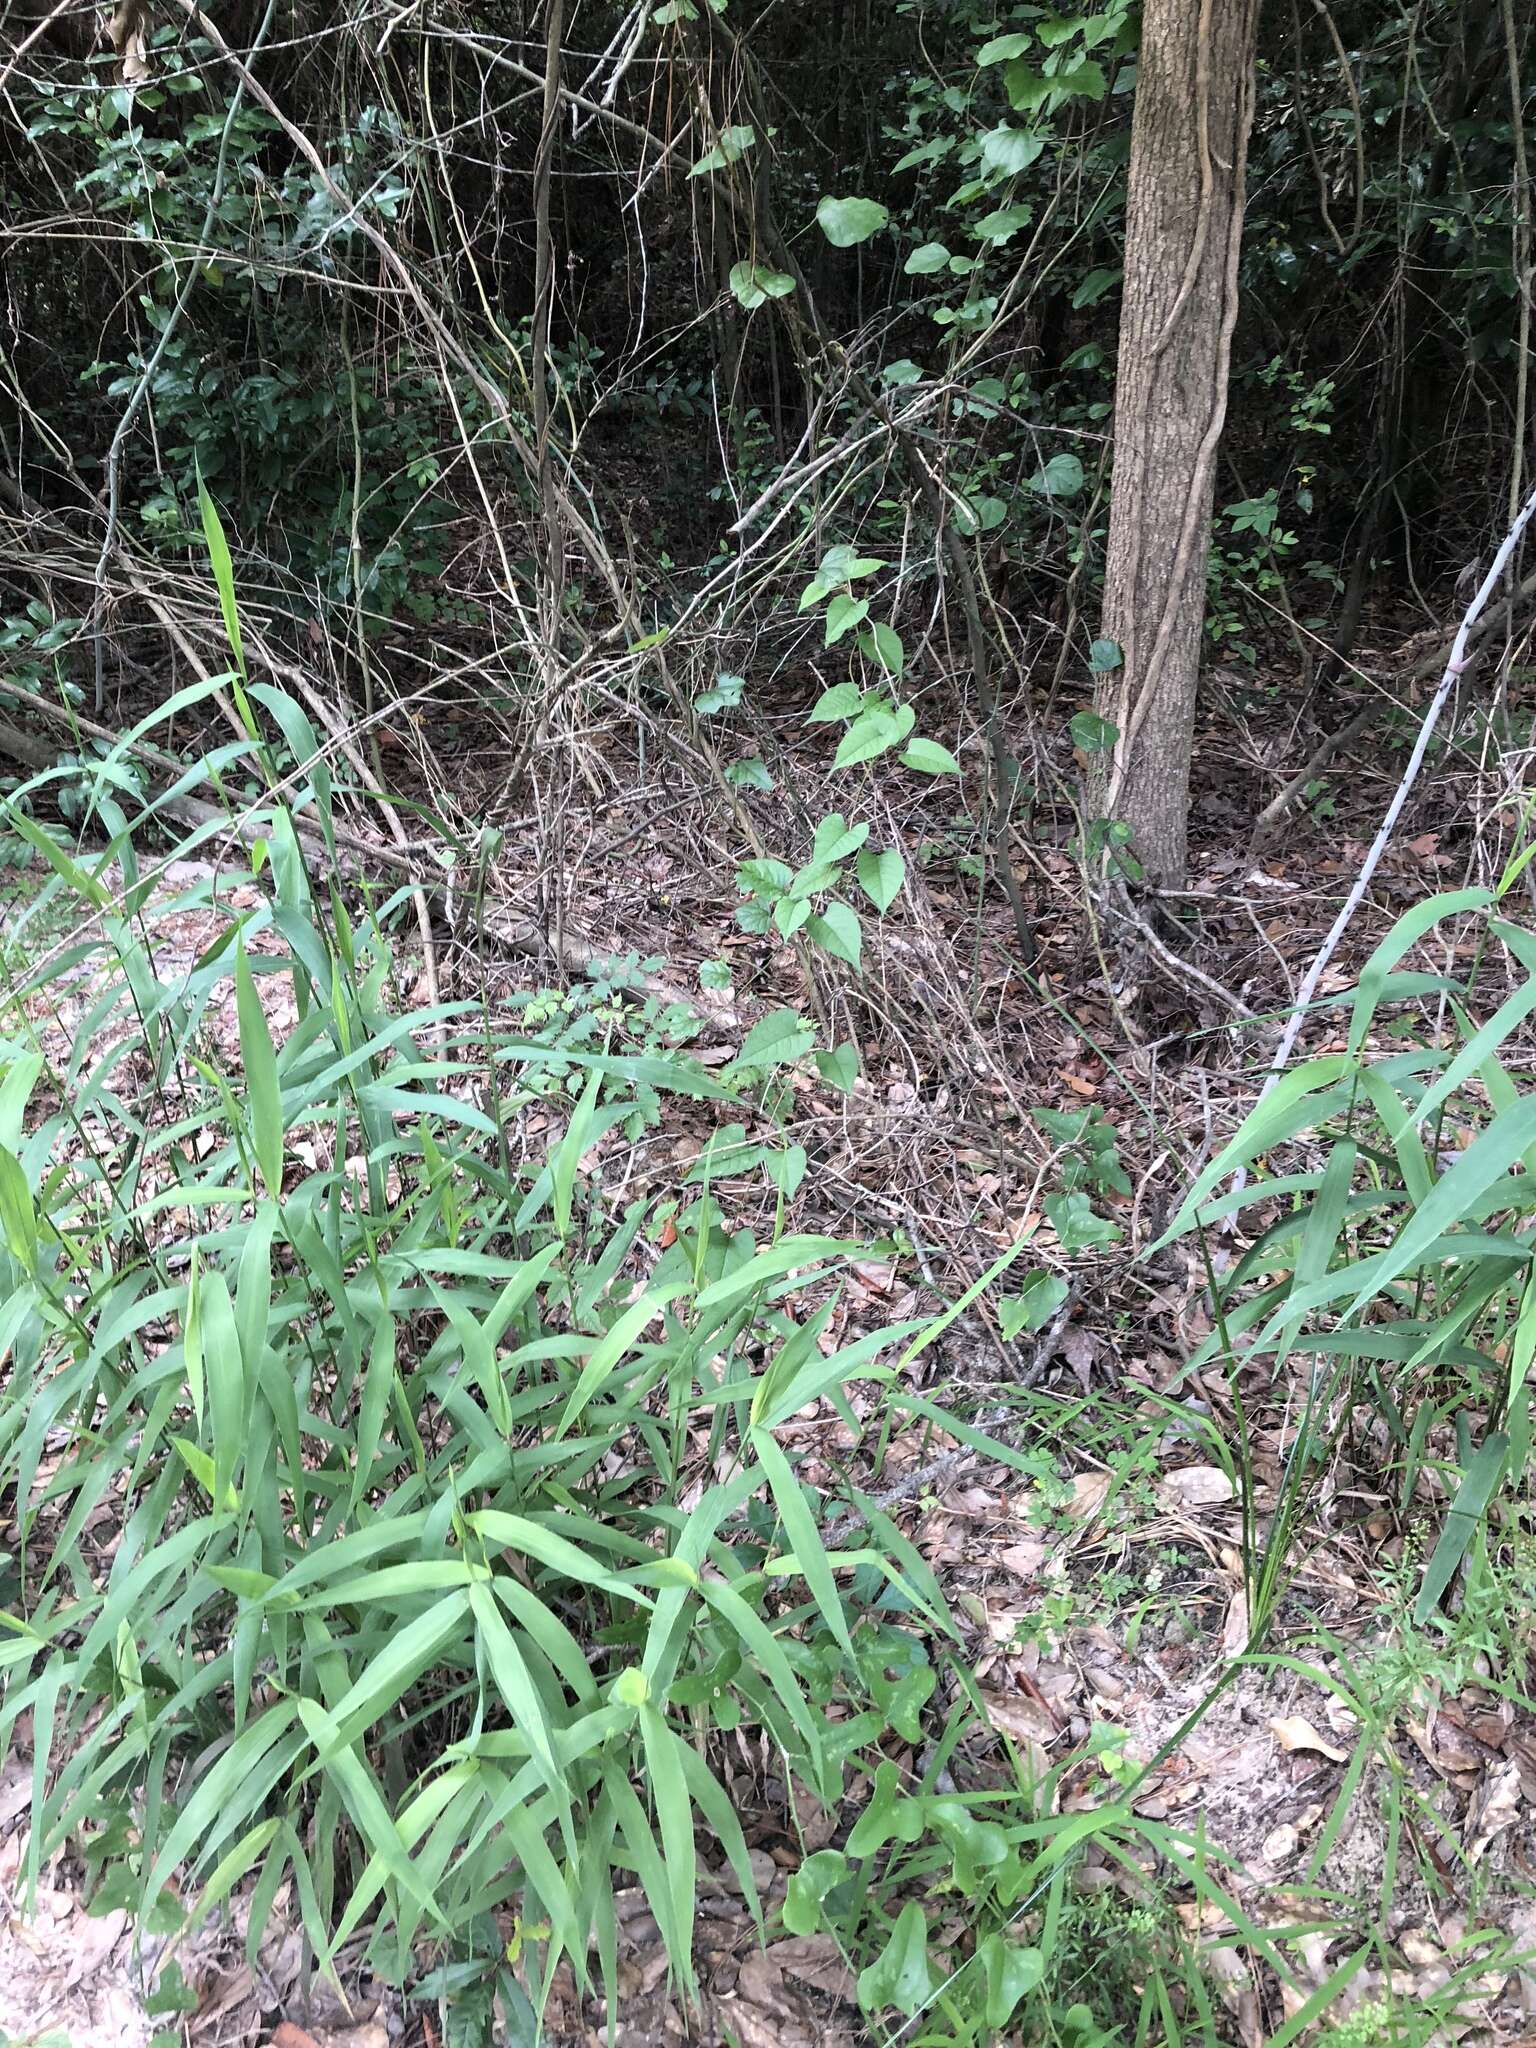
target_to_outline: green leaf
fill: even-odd
[[[859,643],[862,651],[893,677],[902,674],[905,664],[905,650],[899,635],[885,622],[875,622],[860,637]]]
[[[734,788],[752,789],[767,792],[775,787],[774,779],[765,762],[758,756],[744,756],[728,764],[723,772],[728,785]]]
[[[844,681],[825,690],[810,713],[807,722],[818,723],[849,719],[857,714],[863,703],[864,693],[857,684],[851,681]]]
[[[781,1008],[768,1013],[753,1026],[742,1045],[735,1062],[740,1067],[780,1066],[791,1063],[811,1048],[816,1034],[793,1009]]]
[[[818,567],[818,580],[830,587],[861,579],[887,566],[883,559],[861,556],[853,546],[840,543],[828,549]]]
[[[862,933],[857,915],[848,905],[834,899],[827,904],[823,912],[810,918],[806,927],[808,935],[825,951],[857,969],[860,965]]]
[[[1005,1341],[1012,1341],[1025,1332],[1034,1332],[1043,1328],[1066,1302],[1070,1291],[1068,1284],[1062,1277],[1041,1268],[1024,1276],[1017,1294],[998,1298],[999,1327]]]
[[[1037,161],[1046,146],[1044,136],[1001,124],[981,136],[981,158],[986,167],[1006,175],[1013,175],[1023,171]]]
[[[921,381],[923,374],[921,367],[910,358],[901,358],[885,366],[881,373],[881,382],[888,387],[904,387]]]
[[[978,239],[1004,245],[1016,233],[1033,220],[1033,209],[1028,203],[1018,202],[991,211],[977,220],[972,231]]]
[[[905,875],[904,859],[893,847],[876,852],[866,846],[858,855],[857,875],[860,886],[878,911],[884,913],[901,889]]]
[[[928,774],[960,773],[960,763],[947,748],[930,739],[918,737],[913,739],[901,757],[903,764],[915,770]]]
[[[746,682],[741,676],[722,671],[716,677],[713,688],[694,697],[695,709],[707,715],[734,708],[739,705]]]
[[[1069,1255],[1102,1248],[1118,1240],[1122,1234],[1118,1226],[1094,1212],[1088,1195],[1079,1192],[1045,1198],[1043,1207],[1054,1228],[1063,1253]]]
[[[1092,673],[1099,674],[1114,672],[1123,665],[1123,651],[1118,641],[1110,638],[1096,638],[1091,644],[1089,655],[1089,668]]]
[[[284,1161],[284,1128],[275,1049],[242,938],[237,945],[235,969],[236,1002],[239,1040],[249,1111],[253,1146],[267,1192],[275,1199],[281,1199]]]
[[[1074,714],[1070,721],[1070,731],[1074,746],[1087,755],[1111,752],[1119,735],[1118,725],[1094,712],[1085,710]]]
[[[1070,303],[1075,311],[1092,305],[1121,283],[1122,271],[1119,267],[1111,268],[1097,268],[1090,270],[1073,291]]]
[[[556,1227],[562,1242],[568,1242],[571,1234],[574,1186],[581,1159],[587,1148],[603,1078],[601,1068],[594,1068],[580,1097],[572,1112],[566,1132],[551,1163],[551,1191]]]
[[[884,206],[867,198],[823,196],[817,207],[817,221],[827,239],[833,246],[841,248],[861,244],[886,225],[890,215]]]
[[[1071,497],[1082,489],[1086,479],[1082,461],[1074,454],[1063,452],[1054,456],[1029,480],[1029,488],[1042,495],[1052,498]]]
[[[831,1562],[806,1499],[782,1449],[769,1431],[754,1424],[749,1429],[750,1439],[762,1465],[794,1559],[827,1626],[850,1659],[855,1655],[843,1603],[837,1591]]]
[[[770,299],[781,299],[792,293],[795,287],[792,276],[745,261],[734,264],[729,274],[730,289],[745,310],[754,310]]]
[[[833,596],[827,610],[825,625],[825,646],[832,646],[866,617],[870,608],[869,598],[857,597],[845,592],[839,592]]]
[[[243,679],[247,673],[238,615],[232,559],[218,511],[199,474],[198,479],[198,498],[202,525],[216,584],[227,638],[240,675]]]
[[[985,67],[1012,60],[1024,55],[1031,38],[1026,30],[999,35],[992,38],[982,45],[977,54],[976,60],[978,67]]]
[[[911,1900],[903,1909],[881,1954],[860,1973],[857,1989],[860,2006],[872,2015],[893,2006],[909,2018],[930,1999],[934,1986],[927,1953],[927,1926],[921,1903]]]
[[[845,1043],[834,1050],[818,1050],[815,1054],[815,1064],[822,1078],[845,1096],[851,1096],[859,1070],[859,1059],[857,1049],[852,1043]]]
[[[19,1160],[8,1147],[0,1146],[0,1225],[8,1250],[25,1271],[30,1272],[35,1268],[37,1251],[37,1217],[32,1194]]]
[[[1039,1987],[1045,1976],[1046,1958],[1040,1949],[1020,1946],[1002,1934],[994,1932],[986,1935],[978,1945],[975,1959],[983,1971],[986,1987],[986,2021],[989,2028],[1000,2029],[1007,2026],[1021,2000]]]
[[[911,731],[915,723],[915,709],[910,705],[892,706],[887,698],[870,703],[851,724],[840,742],[834,757],[834,767],[846,767],[876,758],[901,742]]]
[[[916,276],[932,274],[946,267],[950,260],[950,251],[941,242],[928,242],[914,249],[908,257],[904,265],[904,274]],[[894,381],[887,370],[885,374],[887,381]]]
[[[847,1856],[838,1849],[822,1849],[809,1856],[789,1879],[783,1909],[783,1921],[788,1932],[797,1936],[811,1936],[819,1930],[821,1923],[821,1906],[829,1891],[847,1877],[850,1867]]]
[[[1445,1525],[1429,1563],[1414,1609],[1414,1622],[1421,1627],[1428,1622],[1436,1611],[1476,1534],[1503,1473],[1509,1447],[1509,1436],[1497,1431],[1489,1436],[1473,1457],[1447,1513]]]
[[[722,130],[715,145],[690,168],[689,177],[697,177],[711,171],[723,169],[739,159],[758,142],[756,132],[752,125],[743,124],[729,126]]]

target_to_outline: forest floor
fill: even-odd
[[[1536,1711],[1527,1694],[1536,1547],[1520,1533],[1498,1612],[1462,1613],[1437,1636],[1411,1625],[1426,1519],[1399,1498],[1382,1429],[1369,1411],[1332,1417],[1330,1461],[1310,1487],[1279,1625],[1247,1661],[1243,1517],[1229,1470],[1240,1395],[1263,1516],[1308,1392],[1299,1362],[1276,1379],[1188,1363],[1209,1331],[1207,1275],[1188,1246],[1148,1255],[1183,1188],[1250,1108],[1281,1015],[1363,856],[1403,758],[1378,747],[1337,764],[1266,854],[1249,856],[1241,832],[1301,749],[1262,707],[1234,723],[1227,704],[1200,737],[1190,892],[1174,906],[1189,973],[1151,955],[1140,986],[1107,976],[1059,815],[1047,814],[1019,873],[1038,920],[1040,960],[1029,975],[1001,892],[978,887],[985,837],[945,783],[887,781],[866,793],[873,842],[903,847],[913,884],[898,913],[869,928],[864,975],[806,979],[803,958],[733,926],[734,823],[722,792],[609,732],[546,764],[537,820],[498,817],[502,761],[478,737],[436,746],[459,814],[507,829],[490,892],[598,957],[634,955],[653,987],[625,1027],[638,1045],[667,1042],[669,998],[683,993],[701,1018],[693,1047],[706,1062],[727,1059],[757,1016],[778,1005],[817,1009],[828,1042],[860,1045],[864,1072],[847,1096],[805,1078],[786,1134],[813,1158],[792,1222],[869,1241],[836,1315],[840,1340],[952,1299],[1021,1234],[1070,1291],[1042,1334],[1007,1344],[981,1302],[922,1361],[925,1385],[1037,1460],[1033,1476],[917,1430],[891,1438],[879,1473],[859,1472],[941,1578],[962,1636],[961,1658],[996,1730],[1043,1766],[1074,1756],[1064,1798],[1090,1807],[1131,1786],[1135,1811],[1197,1840],[1232,1911],[1159,1887],[1166,1925],[1206,1949],[1235,2044],[1258,2048],[1298,2015],[1352,1947],[1375,1943],[1326,2016],[1433,2005],[1446,2041],[1536,2041],[1536,1978],[1515,1965],[1536,1943]],[[359,2048],[435,2038],[392,1992],[355,1980],[348,2010],[301,1981],[297,1943],[279,1917],[249,1963],[236,1926],[206,1929],[178,1954],[197,2007],[179,2018],[143,2003],[163,1956],[141,1957],[120,1914],[91,1918],[66,1858],[24,1918],[18,1899],[31,1763],[0,1778],[0,2038],[92,2048],[164,2040]],[[707,2010],[692,2023],[670,1994],[656,1926],[639,1906],[624,1924],[622,2042],[845,2043],[863,2039],[849,1975],[829,1937],[757,1941],[743,1904],[724,1881],[705,1889],[699,1941]],[[1350,987],[1375,939],[1410,902],[1482,877],[1488,860],[1476,731],[1466,723],[1407,813],[1324,991]],[[1100,1110],[1126,1185],[1093,1188],[1115,1240],[1068,1257],[1042,1211],[1065,1157],[1035,1113]],[[755,828],[774,849],[796,846],[848,790],[828,778],[824,733],[803,727],[809,696],[759,734],[780,788],[752,805]],[[431,970],[443,995],[471,994],[504,1015],[561,972],[482,944],[473,914],[441,942]],[[710,1106],[673,1099],[640,1142],[605,1140],[628,1191],[668,1199],[711,1135]],[[1111,1896],[1160,1933],[1145,1873],[1090,1859],[1079,1889],[1084,1973],[1102,1971]],[[804,1478],[840,1492],[851,1458],[842,1423],[826,1408],[795,1422]],[[779,1898],[798,1854],[782,1815],[760,1814],[748,1832],[767,1898]],[[162,979],[190,966],[221,926],[213,906],[162,927]],[[733,1224],[768,1222],[775,1193],[746,1175],[715,1188]],[[1284,1931],[1294,1981],[1281,1992],[1232,1927]],[[64,1054],[90,991],[30,1011],[46,1051]],[[600,2040],[599,2014],[563,1985],[553,2015],[570,2040]],[[251,878],[207,869],[164,876],[166,892],[201,878],[233,909]],[[11,918],[11,969],[62,937]],[[990,1767],[981,1738],[952,1762],[957,1784]],[[731,962],[730,991],[700,991],[702,962]],[[830,1817],[800,1813],[801,1842],[830,1839]],[[237,1052],[232,990],[213,1028]],[[18,914],[29,884],[6,876]]]

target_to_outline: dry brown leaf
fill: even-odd
[[[270,2048],[320,2048],[314,2036],[295,2023],[285,2020],[278,2025],[271,2036]]]
[[[1066,1504],[1066,1513],[1073,1521],[1085,1521],[1097,1514],[1102,1507],[1109,1491],[1111,1479],[1108,1473],[1082,1473],[1075,1476],[1072,1482],[1072,1497]]]
[[[1250,1636],[1250,1620],[1248,1600],[1245,1590],[1240,1589],[1235,1592],[1229,1605],[1223,1629],[1222,1648],[1227,1659],[1232,1660],[1246,1653]]]
[[[1497,1835],[1512,1825],[1519,1816],[1521,1804],[1521,1786],[1518,1763],[1510,1761],[1500,1765],[1488,1774],[1481,1791],[1473,1800],[1467,1814],[1464,1835],[1464,1848],[1469,1860],[1476,1861],[1485,1853]]]
[[[1028,1580],[1038,1577],[1048,1555],[1046,1543],[1035,1538],[1027,1538],[1008,1546],[997,1554],[995,1563],[1020,1578]],[[26,1796],[30,1799],[30,1783]]]
[[[1281,1747],[1288,1752],[1303,1751],[1315,1752],[1337,1763],[1347,1762],[1349,1753],[1329,1743],[1308,1720],[1301,1716],[1271,1718],[1267,1725]]]
[[[985,1693],[983,1699],[988,1715],[994,1726],[1015,1740],[1028,1745],[1043,1746],[1055,1740],[1060,1732],[1048,1710],[1026,1693],[1005,1694]]]
[[[850,2000],[854,1992],[852,1975],[847,1961],[830,1935],[790,1938],[774,1943],[766,1953],[781,1973],[787,1972],[825,1994]]]
[[[1234,1485],[1228,1474],[1218,1467],[1209,1465],[1196,1465],[1169,1471],[1163,1475],[1162,1488],[1182,1507],[1188,1509],[1225,1505],[1234,1498]]]

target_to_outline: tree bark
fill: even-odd
[[[1102,631],[1122,649],[1122,665],[1100,679],[1097,709],[1117,727],[1117,739],[1093,790],[1097,815],[1130,825],[1133,850],[1150,880],[1177,887],[1185,874],[1189,778],[1204,614],[1216,453],[1225,417],[1243,209],[1245,156],[1251,116],[1258,0],[1146,0],[1133,122],[1114,430],[1113,490]]]

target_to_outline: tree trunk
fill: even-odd
[[[1120,643],[1123,664],[1100,679],[1098,709],[1119,731],[1095,791],[1097,814],[1130,825],[1133,849],[1149,880],[1176,887],[1185,873],[1189,777],[1204,614],[1216,452],[1225,416],[1243,208],[1245,154],[1251,117],[1258,0],[1146,0],[1134,110],[1116,396],[1113,485],[1103,620],[1103,635]]]

